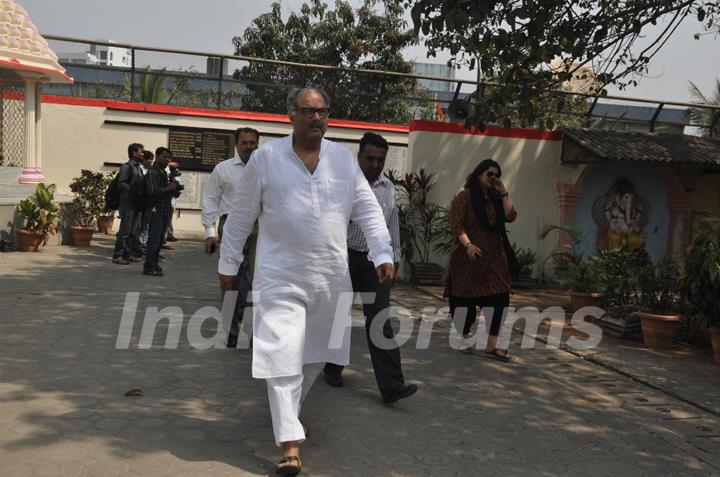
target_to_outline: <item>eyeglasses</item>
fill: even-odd
[[[309,119],[313,117],[316,113],[321,119],[327,117],[329,113],[329,108],[311,108],[306,107],[298,109],[304,117]]]
[[[491,171],[487,171],[485,174],[487,177],[492,178],[499,178],[500,176],[500,175],[496,173]]]

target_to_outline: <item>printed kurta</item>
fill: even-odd
[[[451,204],[449,220],[452,233],[455,238],[451,249],[450,268],[451,294],[456,297],[471,298],[476,298],[511,292],[511,281],[501,235],[497,231],[484,228],[478,222],[471,204],[470,195],[467,189],[463,189],[456,195]],[[474,259],[469,259],[465,248],[457,239],[462,233],[466,233],[471,242],[481,250],[483,255]],[[486,202],[489,223],[495,225],[497,214],[491,201]],[[515,220],[517,214],[514,207],[506,218],[508,223]]]
[[[304,364],[330,362],[347,366],[349,358],[351,300],[338,303],[340,292],[352,292],[347,255],[347,231],[350,220],[360,225],[369,246],[369,258],[377,265],[394,262],[390,237],[382,211],[353,154],[345,147],[323,139],[317,169],[311,174],[292,149],[292,135],[265,144],[254,152],[238,185],[233,204],[225,225],[218,271],[225,275],[235,275],[242,261],[242,248],[257,218],[259,225],[253,291],[254,314],[253,327],[253,377],[266,378],[300,375]]]

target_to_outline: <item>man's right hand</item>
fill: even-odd
[[[220,289],[224,292],[235,289],[234,285],[237,279],[237,276],[231,276],[225,275],[218,273],[218,277],[220,284]]]
[[[205,252],[210,256],[215,252],[218,246],[218,243],[216,237],[212,236],[214,237],[207,237],[205,241]]]

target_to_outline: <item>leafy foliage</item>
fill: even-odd
[[[663,314],[671,314],[679,310],[680,302],[680,297],[677,291],[679,276],[679,270],[674,260],[669,257],[664,257],[652,271],[644,276],[641,284],[642,302],[643,306],[651,311]]]
[[[705,326],[720,326],[720,239],[716,228],[720,225],[720,213],[709,214],[705,220],[708,224],[715,226],[697,236],[688,248],[686,259],[680,282],[680,289],[681,295],[688,308],[686,316],[686,332],[688,327],[693,330]]]
[[[75,224],[84,227],[92,227],[96,217],[104,214],[104,195],[107,184],[107,177],[102,173],[83,169],[80,176],[74,178],[69,187],[75,196],[71,205]]]
[[[512,112],[506,107],[513,104],[522,124],[545,123],[545,128],[553,125],[542,115],[542,109],[548,101],[560,102],[557,92],[564,83],[589,67],[593,71],[599,88],[613,83],[621,89],[637,84],[635,76],[646,72],[649,63],[682,21],[694,15],[707,31],[717,30],[720,13],[720,3],[714,0],[646,0],[609,2],[605,0],[554,0],[532,1],[500,0],[477,1],[457,0],[402,0],[405,6],[410,7],[415,33],[423,36],[430,55],[435,56],[438,51],[449,50],[452,64],[480,68],[483,80],[497,80],[499,86],[475,91],[475,100],[483,103],[468,120],[467,125],[475,125],[483,129],[486,123],[513,124]],[[661,21],[664,26],[656,36],[648,38],[648,27]],[[646,40],[647,46],[636,54],[633,47],[639,38]],[[547,66],[553,59],[559,59],[564,68],[552,70]]]
[[[40,232],[44,236],[43,241],[43,245],[47,245],[48,236],[57,233],[57,225],[59,218],[59,207],[54,202],[55,183],[47,186],[43,183],[37,185],[34,194],[21,201],[19,205],[19,212],[25,223],[23,229],[36,232]]]
[[[717,117],[720,116],[720,109],[711,109],[695,107],[688,110],[688,117],[692,124],[697,124],[702,135],[707,136],[711,135],[711,130],[710,126],[715,123],[712,133],[716,133],[720,128],[720,122]],[[690,82],[690,91],[694,104],[703,105],[714,105],[720,107],[720,79],[716,79],[715,84],[715,88],[710,98],[706,97],[694,82]]]
[[[602,281],[598,270],[592,257],[588,258],[578,249],[585,237],[582,232],[571,227],[555,225],[547,225],[542,230],[540,238],[545,240],[554,230],[568,238],[570,243],[562,245],[554,249],[546,259],[554,261],[555,269],[555,276],[568,285],[572,291],[585,293],[602,291]]]
[[[524,248],[517,245],[514,241],[511,246],[514,252],[517,259],[520,270],[520,276],[528,276],[532,274],[532,266],[536,263],[537,259],[536,252],[529,248]]]
[[[394,170],[388,170],[386,175],[395,185],[399,195],[397,200],[400,225],[400,234],[402,255],[410,262],[429,263],[431,250],[441,251],[445,249],[441,246],[447,242],[446,237],[449,232],[447,208],[428,201],[428,194],[433,189],[435,181],[435,174],[426,172],[422,167],[417,173],[407,174],[401,179]]]
[[[169,87],[165,87],[166,73],[166,68],[155,72],[148,66],[144,72],[140,74],[139,79],[139,102],[150,104],[172,104],[178,96],[184,93],[187,89],[191,79],[187,77],[181,77],[173,78],[173,84]],[[124,74],[124,93],[129,96],[132,90],[131,85],[131,78],[129,74]],[[188,101],[182,101],[185,105],[191,98],[187,98]],[[138,90],[136,90],[136,95],[138,94]]]
[[[285,22],[282,17],[280,3],[273,3],[271,11],[257,17],[241,36],[234,37],[235,53],[244,56],[343,67],[411,73],[411,65],[402,58],[402,50],[415,42],[413,32],[407,28],[400,2],[367,0],[355,11],[347,1],[337,0],[333,10],[320,0],[312,0],[302,5],[299,15],[293,12]],[[285,97],[291,87],[311,85],[323,87],[332,99],[332,116],[341,118],[396,123],[406,123],[413,115],[413,109],[418,106],[400,98],[412,95],[416,88],[415,80],[401,77],[297,67],[252,61],[235,75],[238,80],[246,84],[248,92],[242,99],[242,109],[281,113],[286,113]],[[374,8],[379,3],[384,7],[379,14]]]
[[[644,250],[631,251],[623,246],[599,250],[593,259],[603,292],[602,304],[606,308],[629,308],[636,309],[644,305],[643,288],[655,274],[655,269],[649,256]]]

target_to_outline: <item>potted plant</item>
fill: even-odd
[[[679,297],[677,293],[677,287],[679,279],[678,267],[670,257],[666,257],[649,273],[644,273],[640,284],[642,296],[641,302],[642,308],[639,313],[641,320],[643,339],[648,347],[656,349],[671,348],[681,320],[679,312]]]
[[[715,362],[720,366],[720,242],[716,231],[712,226],[720,226],[720,214],[712,214],[705,218],[704,222],[711,227],[699,234],[692,242],[689,247],[680,281],[680,291],[683,302],[687,308],[685,318],[694,329],[709,327]]]
[[[548,225],[542,231],[540,237],[544,240],[552,231],[557,231],[569,238],[569,243],[560,246],[553,250],[546,260],[553,260],[555,267],[555,275],[564,286],[568,286],[571,304],[571,310],[574,312],[586,306],[599,306],[603,293],[603,282],[600,278],[594,257],[590,256],[586,257],[578,248],[584,239],[584,235],[579,231],[570,227],[554,225]]]
[[[406,174],[404,179],[398,178],[393,170],[388,171],[387,176],[396,186],[398,193],[398,208],[400,224],[401,246],[402,251],[411,268],[411,279],[412,283],[432,285],[441,283],[444,269],[438,264],[430,261],[430,256],[433,250],[440,251],[447,235],[447,208],[429,202],[427,197],[435,182],[435,175],[422,169],[415,174]]]
[[[18,242],[18,247],[20,251],[37,251],[40,244],[46,245],[49,235],[57,233],[57,225],[59,217],[59,206],[53,202],[54,197],[55,185],[53,184],[46,186],[42,183],[37,185],[34,194],[21,201],[18,208],[24,223],[22,227],[16,231],[16,235]]]
[[[106,197],[104,193],[101,197],[101,201],[98,207],[100,211],[99,215],[96,218],[97,226],[97,230],[108,236],[112,233],[113,224],[115,216],[115,210],[110,209],[108,204],[106,202]],[[117,174],[117,171],[113,171],[103,176],[103,182],[102,187],[105,192],[108,188]]]
[[[520,247],[514,241],[511,246],[517,259],[519,268],[520,268],[518,284],[522,285],[526,283],[534,281],[532,275],[533,271],[532,268],[537,260],[537,255],[532,249]]]
[[[75,196],[71,204],[73,223],[71,230],[74,245],[79,246],[89,246],[93,235],[95,218],[102,213],[103,203],[104,205],[105,180],[102,173],[83,169],[80,176],[74,178],[69,187]]]
[[[598,251],[594,258],[594,263],[604,291],[600,304],[606,311],[601,320],[609,334],[617,337],[631,339],[640,339],[642,335],[639,311],[642,305],[642,284],[655,272],[649,256],[644,250],[631,251],[624,247],[614,247]]]

